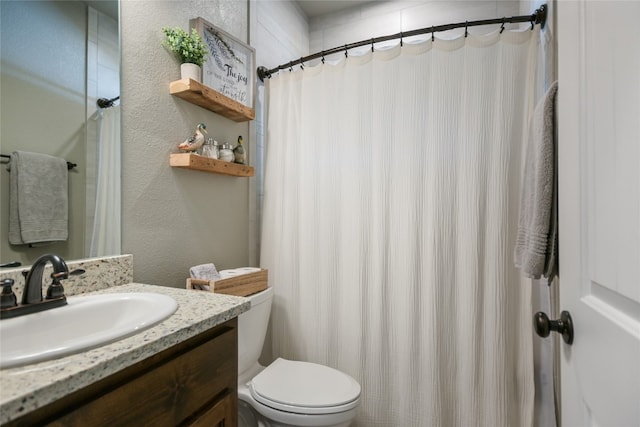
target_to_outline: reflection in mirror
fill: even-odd
[[[100,98],[111,99],[120,96],[120,50],[117,0],[101,1],[49,1],[0,1],[1,34],[0,39],[1,70],[0,91],[0,151],[4,156],[16,151],[41,153],[62,158],[78,165],[68,174],[68,240],[61,242],[27,245],[13,245],[9,243],[9,184],[8,159],[3,156],[0,171],[0,264],[17,261],[27,266],[42,254],[52,252],[68,260],[93,256],[120,254],[120,107],[117,99],[111,107],[99,108],[96,101]]]

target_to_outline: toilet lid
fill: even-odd
[[[343,412],[358,406],[361,388],[358,382],[348,375],[332,368],[312,363],[286,360],[279,358],[249,382],[249,390],[256,401],[276,409],[302,414],[323,414]]]

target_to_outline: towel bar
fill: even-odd
[[[77,165],[76,163],[72,163],[68,161],[67,162],[67,166],[68,170],[71,170],[78,166]],[[0,154],[0,157],[10,159],[11,157],[10,155]]]

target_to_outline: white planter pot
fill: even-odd
[[[191,63],[182,63],[181,66],[181,79],[186,79],[188,78],[200,82],[201,80],[201,67],[195,64]]]

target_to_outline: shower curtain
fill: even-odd
[[[311,361],[334,367],[353,376],[363,386],[357,426],[531,426],[533,415],[533,377],[530,284],[526,284],[512,265],[520,184],[522,143],[530,113],[539,29],[492,34],[403,45],[294,72],[282,72],[268,81],[269,112],[261,264],[270,270],[270,282],[276,292],[271,320],[274,357]]]
[[[116,105],[98,112],[98,168],[96,190],[96,201],[93,228],[89,256],[93,257],[108,255],[120,254],[121,248],[121,159],[120,106]]]

